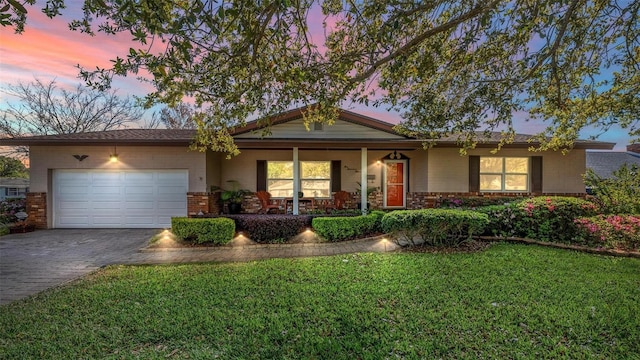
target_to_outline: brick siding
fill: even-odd
[[[26,211],[28,215],[27,222],[28,224],[33,225],[38,229],[48,229],[47,218],[47,205],[46,192],[30,192],[26,194]]]

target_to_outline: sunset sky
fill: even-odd
[[[21,35],[16,35],[11,28],[0,27],[0,88],[10,84],[15,84],[19,81],[30,82],[37,78],[45,82],[55,79],[59,85],[71,88],[77,86],[82,80],[78,78],[77,64],[90,69],[99,66],[108,66],[117,55],[125,56],[132,44],[127,36],[112,36],[98,35],[94,37],[68,30],[68,20],[74,17],[73,11],[78,11],[79,7],[71,5],[69,10],[65,10],[64,17],[49,19],[36,8],[30,8],[25,32]],[[142,96],[151,90],[150,85],[139,81],[133,77],[115,79],[113,85],[120,95],[135,95]],[[390,113],[384,108],[364,107],[360,105],[347,105],[346,109],[394,123],[398,123],[400,116],[396,113]],[[598,138],[598,140],[617,143],[615,150],[624,150],[629,141],[629,137],[625,130],[613,129]],[[531,134],[542,130],[546,126],[523,121],[526,114],[514,114],[516,132]],[[0,92],[0,108],[8,102],[13,100],[5,94]],[[583,138],[599,133],[596,131],[582,131]],[[145,116],[150,117],[152,111],[147,111]]]

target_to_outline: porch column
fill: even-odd
[[[294,216],[299,214],[299,199],[298,194],[300,190],[300,177],[299,160],[299,156],[298,147],[294,147],[293,150],[293,207],[292,211]]]
[[[368,164],[368,160],[367,147],[361,149],[361,179],[360,184],[361,182],[361,210],[364,215],[367,211],[367,202],[368,198],[367,194],[368,180],[367,176]]]

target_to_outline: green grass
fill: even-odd
[[[107,268],[69,286],[0,308],[0,358],[105,358],[276,359],[493,358],[529,359],[552,358],[638,358],[640,351],[640,261],[636,259],[614,258],[532,246],[499,244],[482,253],[468,254],[360,254],[304,259],[278,259],[248,263],[165,266],[122,266]]]

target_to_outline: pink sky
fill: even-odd
[[[60,17],[49,19],[36,8],[29,10],[28,22],[22,35],[15,35],[12,28],[0,27],[0,88],[19,81],[30,82],[37,78],[45,82],[55,79],[59,85],[74,87],[82,81],[78,76],[78,64],[90,69],[100,66],[109,66],[110,60],[118,55],[125,56],[133,44],[127,35],[114,36],[98,35],[94,37],[68,30],[67,19]],[[121,96],[129,95],[143,96],[151,89],[149,84],[140,82],[133,75],[126,78],[115,78],[113,86]],[[389,112],[384,108],[377,108],[345,104],[346,109],[396,124],[400,118],[399,114]],[[618,128],[608,131],[597,140],[617,143],[615,150],[624,150],[629,141],[629,135],[623,130]],[[544,125],[521,121],[527,114],[513,114],[518,133],[534,133],[543,129]],[[323,16],[319,14],[313,18],[319,22],[310,26],[314,41],[321,41],[324,36],[321,25]],[[10,100],[0,93],[0,106]],[[584,131],[582,135],[585,138],[598,132]],[[78,11],[77,7],[69,11]]]

